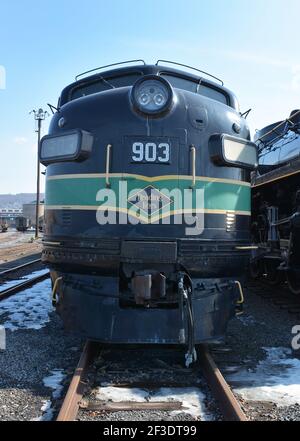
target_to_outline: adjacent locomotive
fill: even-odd
[[[28,218],[23,216],[20,216],[15,219],[16,230],[22,232],[23,232],[27,231],[30,227],[30,221]]]
[[[122,67],[107,66],[105,71],[79,79],[65,88],[60,97],[57,111],[52,118],[48,135],[41,140],[40,159],[46,167],[45,224],[43,260],[50,268],[53,285],[53,300],[67,327],[78,331],[91,339],[112,343],[143,343],[188,344],[187,362],[194,358],[194,344],[222,340],[229,319],[233,317],[243,297],[239,280],[245,270],[249,257],[250,233],[250,171],[257,163],[257,148],[250,140],[249,128],[239,109],[235,96],[214,78],[210,80],[203,77],[208,75],[196,69],[195,74],[164,64],[148,65],[143,63]]]
[[[279,283],[286,277],[290,290],[295,294],[300,294],[300,183],[299,179],[300,173],[300,111],[296,110],[290,113],[289,119],[269,125],[256,133],[256,142],[258,146],[259,158],[259,167],[252,177],[252,229],[253,241],[258,244],[258,249],[254,252],[251,265],[252,273],[255,277],[264,275],[271,284]]]
[[[2,233],[7,232],[9,226],[8,222],[8,219],[6,218],[4,218],[0,217],[0,230]]]

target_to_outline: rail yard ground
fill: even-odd
[[[0,265],[28,256],[41,252],[41,245],[39,241],[33,240],[34,236],[34,231],[20,232],[10,230],[5,233],[0,233]]]
[[[237,317],[230,323],[225,343],[212,349],[213,356],[218,366],[234,392],[249,420],[300,420],[300,350],[291,350],[292,328],[300,322],[300,315],[295,308],[293,315],[286,309],[282,309],[283,302],[273,302],[268,293],[277,291],[279,296],[284,287],[268,287],[249,280],[245,285],[245,303],[244,314]],[[0,420],[46,420],[55,419],[83,347],[83,339],[64,333],[61,321],[52,308],[50,300],[51,285],[48,279],[22,292],[0,302],[0,324],[6,328],[6,350],[0,351]],[[164,348],[115,351],[106,347],[90,368],[85,387],[84,400],[96,405],[96,409],[91,412],[81,408],[77,420],[127,421],[166,421],[221,420],[222,416],[215,401],[200,372],[196,381],[194,372],[185,371],[183,352],[164,350]],[[100,400],[113,405],[121,401],[147,402],[152,400],[182,401],[185,410],[126,410],[115,412],[108,410],[96,410]],[[147,376],[154,383],[150,391],[142,385]],[[20,244],[19,235],[12,236],[8,242]],[[130,386],[124,388],[124,383],[135,384],[134,391]],[[182,383],[182,388],[171,387]],[[122,382],[123,388],[117,387]]]

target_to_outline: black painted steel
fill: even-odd
[[[270,284],[283,280],[284,275],[292,293],[299,296],[300,290],[300,189],[299,181],[300,165],[300,110],[292,111],[286,120],[274,123],[258,131],[256,135],[256,140],[259,150],[259,169],[252,177],[252,224],[253,240],[258,244],[258,248],[253,257],[256,261],[251,265],[258,270],[258,274],[267,273],[266,277]]]

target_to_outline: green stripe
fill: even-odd
[[[46,182],[46,186],[45,205],[82,205],[89,206],[102,205],[96,199],[96,195],[99,190],[105,188],[105,178],[72,178],[67,180],[63,179],[51,179]],[[238,184],[218,182],[196,181],[195,189],[204,189],[204,208],[209,209],[246,211],[250,211],[250,187]],[[166,189],[170,191],[175,188],[179,188],[182,191],[190,188],[191,180],[176,180],[172,179],[168,180],[157,181],[150,183],[134,178],[126,178],[128,188],[128,192],[135,189],[142,189],[150,185],[159,190]],[[120,178],[110,178],[111,188],[118,196]]]

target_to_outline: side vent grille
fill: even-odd
[[[72,214],[71,210],[63,209],[62,212],[62,225],[63,227],[67,227],[71,226],[72,222]]]

